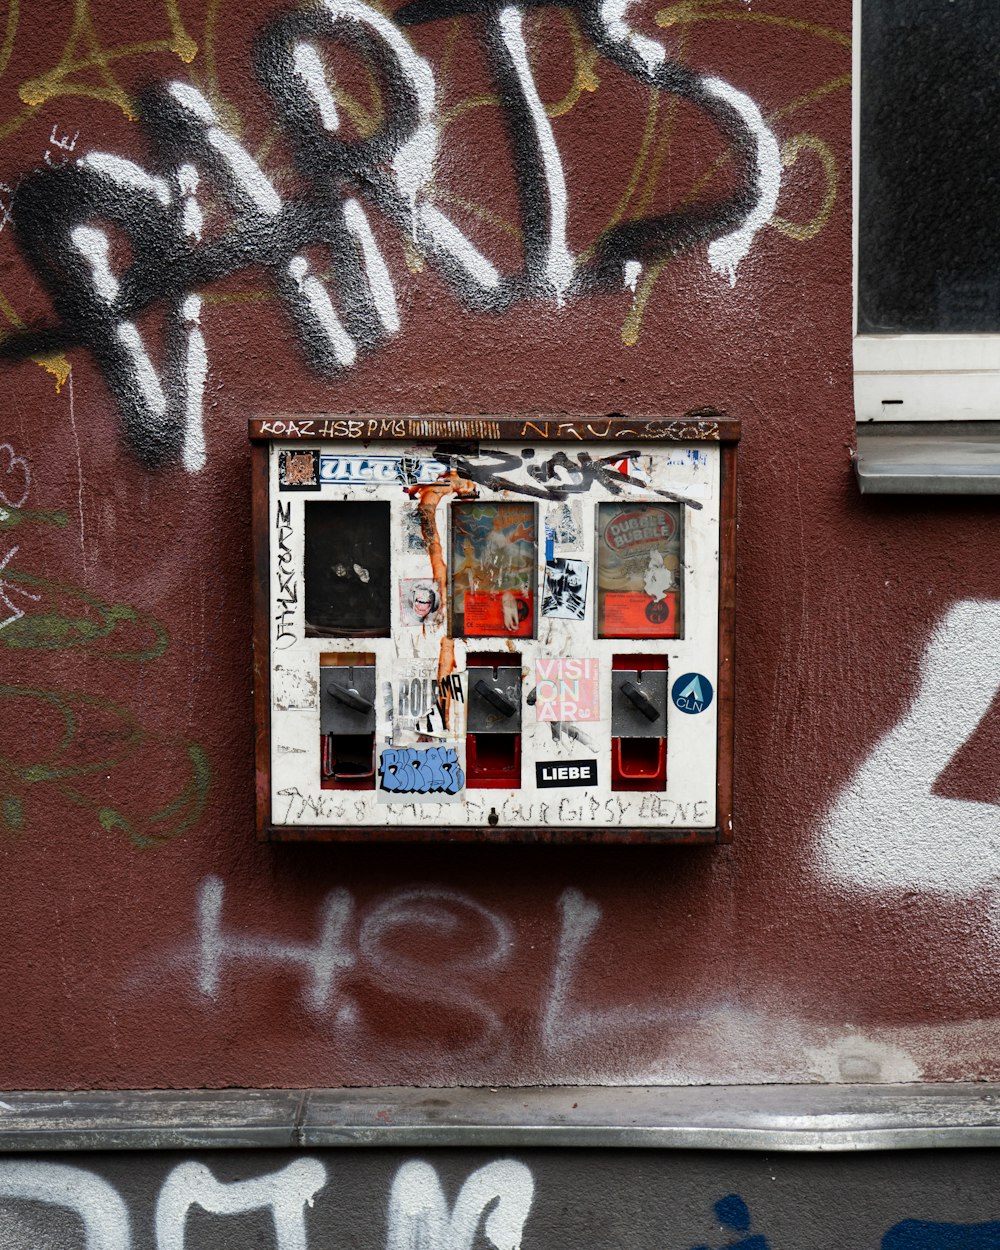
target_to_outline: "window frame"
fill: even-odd
[[[862,0],[853,0],[852,83],[852,124],[853,284],[852,321],[855,418],[857,422],[919,422],[994,421],[1000,420],[1000,334],[858,334],[861,102]]]

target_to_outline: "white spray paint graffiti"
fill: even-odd
[[[0,1200],[15,1200],[42,1203],[69,1209],[79,1217],[83,1225],[85,1250],[131,1250],[131,1227],[128,1209],[122,1197],[107,1181],[91,1172],[74,1166],[50,1163],[0,1161]]]
[[[178,1165],[165,1180],[157,1202],[155,1219],[158,1250],[184,1250],[186,1221],[190,1208],[196,1205],[215,1215],[231,1215],[267,1208],[271,1209],[276,1239],[276,1250],[308,1250],[305,1209],[311,1205],[316,1194],[327,1182],[326,1168],[317,1160],[306,1158],[293,1161],[280,1172],[227,1184],[220,1183],[203,1163],[189,1162]]]
[[[511,925],[468,896],[447,889],[416,888],[397,891],[372,904],[357,917],[353,898],[345,888],[331,891],[321,904],[317,937],[313,944],[227,930],[222,923],[224,885],[218,877],[208,877],[200,888],[197,909],[197,941],[193,953],[199,993],[212,1000],[219,995],[224,973],[246,968],[286,967],[304,976],[303,1000],[312,1013],[331,1012],[339,1027],[355,1027],[359,1022],[356,1002],[342,987],[344,974],[358,965],[374,983],[389,992],[433,1002],[477,1019],[480,1047],[501,1029],[500,1018],[462,978],[479,979],[506,963],[514,944]],[[466,947],[451,949],[432,962],[402,952],[392,938],[422,930],[443,939],[467,930],[481,934]],[[181,952],[179,962],[188,962],[191,952]]]
[[[434,180],[443,129],[433,68],[414,49],[404,29],[440,18],[434,0],[410,0],[390,19],[361,0],[324,0],[320,4],[274,17],[257,39],[253,66],[274,102],[305,190],[284,196],[198,88],[178,80],[145,92],[141,113],[162,177],[114,153],[94,152],[23,178],[10,208],[24,255],[51,296],[60,324],[9,334],[2,349],[9,359],[80,345],[92,351],[120,407],[125,439],[150,468],[177,460],[194,473],[206,464],[202,409],[210,364],[198,289],[241,269],[263,268],[314,369],[334,377],[400,329],[399,306],[389,265],[368,218],[368,206],[434,263],[455,294],[472,308],[500,312],[525,299],[553,299],[558,307],[576,295],[635,288],[644,267],[698,245],[706,248],[709,267],[735,283],[738,267],[775,210],[781,179],[779,144],[753,99],[727,82],[673,62],[664,46],[630,28],[627,0],[581,0],[578,20],[597,52],[644,86],[683,98],[706,115],[730,149],[739,185],[715,204],[610,226],[577,257],[567,241],[570,195],[559,147],[530,63],[522,7],[491,8],[475,0],[462,12],[478,20],[510,137],[510,157],[520,190],[523,253],[520,271],[504,274],[436,203]],[[361,140],[345,139],[325,47],[362,48],[379,69],[385,114],[376,133]],[[204,239],[201,183],[229,219],[223,238]],[[139,318],[159,303],[168,306],[163,350],[154,351]],[[115,273],[109,219],[128,242],[129,269]],[[330,263],[317,265],[303,249],[325,249]]]
[[[30,494],[32,479],[30,464],[26,458],[18,455],[10,444],[2,443],[0,447],[0,527],[9,520],[11,512],[15,512],[24,506]],[[0,630],[22,618],[26,610],[10,597],[17,594],[35,602],[41,597],[4,577],[5,570],[20,548],[13,544],[5,553],[0,553],[0,608],[8,613],[0,621]]]
[[[509,1159],[490,1162],[468,1175],[450,1212],[435,1167],[416,1159],[401,1165],[392,1183],[388,1207],[387,1250],[472,1250],[480,1224],[495,1250],[520,1250],[522,1232],[532,1204],[535,1186],[531,1172],[521,1163]],[[229,1183],[220,1182],[204,1163],[192,1161],[182,1162],[169,1173],[161,1185],[154,1216],[156,1250],[186,1250],[189,1211],[194,1207],[221,1218],[268,1209],[272,1214],[275,1250],[311,1250],[306,1214],[327,1182],[327,1168],[316,1158],[299,1157],[277,1172]],[[110,1182],[83,1168],[44,1161],[0,1162],[0,1203],[34,1203],[68,1209],[83,1223],[83,1250],[132,1250],[133,1224],[126,1201]],[[75,1250],[65,1242],[61,1250]]]
[[[1000,602],[968,600],[953,605],[936,626],[923,657],[918,691],[903,718],[880,740],[834,804],[822,830],[818,850],[818,871],[836,883],[879,894],[900,890],[922,890],[955,897],[986,888],[996,890],[1000,881],[1000,809],[992,804],[944,797],[932,793],[936,780],[979,725],[1000,689]]]
[[[535,1176],[525,1164],[506,1157],[487,1163],[467,1176],[450,1210],[437,1168],[419,1159],[403,1163],[390,1182],[385,1250],[467,1250],[487,1244],[494,1250],[521,1250],[527,1225],[530,1245],[547,1248],[607,1243],[630,1250],[661,1246],[674,1250],[704,1250],[705,1231],[711,1244],[763,1248],[790,1244],[773,1239],[774,1200],[751,1209],[738,1192],[748,1182],[751,1194],[759,1169],[752,1160],[684,1164],[663,1150],[657,1173],[636,1169],[633,1177],[609,1171],[598,1159],[570,1158],[558,1150],[550,1161],[538,1161],[540,1219],[528,1226],[536,1194]],[[349,1167],[353,1186],[323,1188],[307,1221],[304,1217],[307,1171],[326,1177],[321,1162],[300,1156],[280,1172],[223,1185],[201,1163],[184,1162],[163,1181],[155,1221],[151,1216],[146,1174],[158,1164],[155,1153],[147,1153],[136,1168],[108,1160],[111,1175],[122,1174],[125,1198],[106,1180],[81,1168],[47,1162],[0,1163],[0,1228],[3,1250],[134,1250],[155,1244],[157,1250],[252,1250],[327,1250],[378,1245],[381,1174],[375,1151],[362,1151],[366,1165]],[[812,1248],[842,1245],[898,1250],[996,1247],[995,1165],[988,1158],[975,1165],[955,1164],[944,1170],[915,1166],[903,1157],[892,1164],[886,1202],[872,1204],[870,1176],[846,1173],[843,1164],[831,1161],[820,1176],[803,1177],[803,1168],[774,1161],[768,1169],[773,1182],[781,1171],[785,1227],[798,1227],[803,1235],[794,1244]],[[197,1232],[186,1233],[183,1196],[166,1225],[161,1225],[162,1199],[190,1177],[198,1195],[228,1194],[222,1209],[209,1209]],[[274,1235],[248,1235],[228,1218],[274,1205]],[[838,1193],[847,1220],[815,1216],[830,1192]],[[710,1211],[705,1192],[719,1194]],[[95,1215],[95,1203],[104,1206],[107,1216]]]
[[[558,900],[561,920],[559,940],[542,1027],[543,1045],[550,1052],[601,1036],[619,1036],[624,1030],[676,1023],[683,1018],[684,1012],[665,1004],[619,1006],[598,1011],[581,1006],[574,1006],[571,999],[573,980],[584,950],[588,946],[601,919],[601,908],[576,889],[567,889]]]
[[[408,1161],[398,1170],[391,1188],[388,1217],[387,1250],[472,1250],[483,1213],[487,1212],[484,1227],[485,1236],[497,1250],[520,1250],[523,1230],[533,1201],[534,1183],[530,1169],[515,1160],[499,1160],[477,1169],[465,1182],[450,1213],[436,1170],[430,1164],[420,1161]]]
[[[366,1027],[357,1003],[344,983],[349,972],[380,992],[438,1005],[475,1021],[474,1038],[461,1046],[476,1054],[495,1048],[504,1035],[504,1022],[491,1002],[490,989],[494,974],[513,966],[518,948],[512,923],[464,893],[440,888],[413,888],[393,891],[359,910],[350,892],[340,887],[329,892],[320,904],[313,941],[295,941],[253,932],[240,932],[223,922],[225,888],[221,879],[212,875],[202,881],[196,904],[196,943],[170,956],[170,963],[193,970],[198,995],[216,1004],[233,978],[283,967],[301,979],[301,999],[308,1012],[333,1021],[337,1029],[358,1030]],[[540,1044],[547,1053],[559,1054],[600,1038],[620,1036],[626,1031],[647,1031],[682,1022],[694,1015],[693,1010],[663,1003],[617,1005],[597,1010],[580,1000],[577,983],[602,915],[599,905],[571,887],[558,898],[559,930],[540,1014]],[[432,957],[425,956],[408,940],[422,933],[441,940]],[[713,1010],[716,1004],[702,1002],[698,1010]]]
[[[223,970],[235,963],[249,963],[302,969],[306,977],[305,1000],[313,1011],[324,1011],[337,997],[337,985],[340,973],[354,967],[355,956],[346,949],[346,928],[353,915],[354,903],[348,891],[341,889],[332,891],[321,906],[319,932],[315,944],[289,942],[261,936],[238,935],[222,928],[223,883],[218,877],[208,877],[202,884],[199,892],[197,922],[198,934],[197,957],[199,992],[210,999],[218,995]]]
[[[574,261],[567,245],[567,190],[562,163],[551,124],[539,95],[530,66],[522,28],[523,15],[517,8],[509,7],[499,12],[498,23],[503,41],[512,60],[520,87],[528,107],[540,148],[549,203],[549,226],[545,275],[558,303],[562,304],[573,275]]]

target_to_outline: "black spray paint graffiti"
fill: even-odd
[[[275,533],[277,548],[277,573],[278,585],[277,600],[278,610],[275,617],[275,647],[281,650],[296,641],[293,627],[298,599],[297,569],[292,549],[289,544],[293,532],[290,503],[279,499],[276,504],[275,523]]]
[[[519,472],[527,453],[507,452],[492,448],[481,448],[474,452],[464,452],[444,444],[434,448],[434,458],[454,470],[460,477],[496,491],[506,491],[546,500],[563,501],[573,494],[587,493],[596,482],[615,495],[621,494],[623,487],[637,487],[671,501],[683,503],[696,510],[704,506],[698,501],[662,488],[651,487],[645,479],[636,476],[622,465],[630,466],[642,454],[636,450],[621,452],[595,459],[584,451],[571,456],[562,450],[537,460],[529,459],[525,470],[537,485],[517,481],[501,475]]]
[[[390,20],[360,0],[324,0],[320,5],[277,17],[258,37],[254,53],[255,72],[272,97],[306,192],[285,199],[196,88],[179,81],[148,89],[139,104],[152,155],[149,169],[116,155],[91,153],[61,167],[39,169],[20,182],[11,211],[17,243],[54,302],[59,324],[9,335],[1,351],[9,360],[81,346],[92,352],[116,398],[128,446],[151,468],[178,459],[192,472],[205,464],[202,401],[208,366],[199,289],[248,266],[265,269],[314,369],[333,376],[401,328],[392,277],[369,223],[369,211],[382,215],[434,262],[459,298],[476,309],[501,311],[520,299],[570,297],[634,284],[642,268],[704,242],[711,268],[735,281],[735,270],[774,211],[780,182],[780,151],[755,102],[729,84],[671,61],[662,45],[635,32],[626,21],[627,0],[540,0],[573,10],[599,53],[642,84],[682,97],[706,114],[733,150],[738,188],[717,202],[616,225],[605,231],[587,257],[574,257],[567,246],[567,190],[562,161],[529,64],[521,9],[484,0],[411,0]],[[520,195],[525,250],[520,271],[503,274],[432,201],[431,186],[440,140],[433,71],[399,29],[462,14],[478,20],[507,126]],[[349,142],[339,137],[340,119],[322,44],[344,47],[363,61],[381,85],[382,123],[375,134]],[[229,229],[207,240],[198,195],[205,181],[231,214]],[[168,308],[159,370],[136,319],[160,304]],[[116,273],[110,224],[125,239],[132,263]],[[318,246],[328,254],[332,285],[315,271],[305,249]]]

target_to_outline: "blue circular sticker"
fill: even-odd
[[[704,711],[710,706],[713,696],[713,687],[708,678],[698,673],[686,673],[677,679],[673,684],[671,692],[672,701],[679,710],[688,714],[696,714]]]

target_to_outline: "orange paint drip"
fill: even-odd
[[[473,483],[450,471],[447,476],[434,483],[409,487],[407,493],[417,501],[422,537],[427,547],[433,577],[438,587],[439,601],[443,609],[447,603],[447,571],[442,541],[437,522],[437,509],[442,500],[453,494],[459,499],[473,499],[477,497],[477,491]],[[438,681],[442,682],[453,673],[455,666],[454,639],[446,634],[441,640],[439,656]],[[445,689],[444,698],[444,719],[447,726],[450,722],[451,694]]]
[[[452,494],[461,499],[473,499],[478,496],[474,484],[460,477],[452,470],[447,476],[434,483],[410,487],[407,493],[417,501],[422,536],[427,547],[433,576],[438,586],[439,600],[442,605],[447,604],[447,574],[442,542],[437,523],[437,507],[443,499]]]
[[[446,634],[441,641],[439,653],[438,680],[440,684],[455,671],[455,648],[454,639]],[[445,697],[446,713],[450,708],[451,694],[446,691]]]

